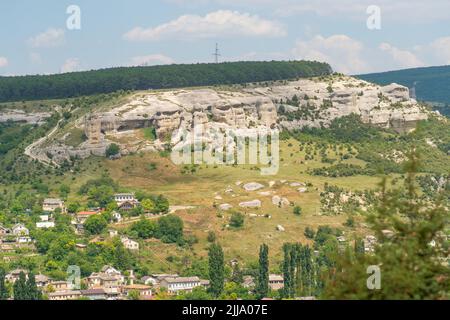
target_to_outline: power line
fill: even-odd
[[[216,46],[215,53],[213,53],[213,56],[215,56],[215,63],[219,63],[219,58],[221,55],[219,49],[218,43],[216,43]]]

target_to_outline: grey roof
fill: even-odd
[[[163,280],[169,283],[181,283],[196,282],[200,282],[200,278],[196,276],[192,277],[172,277],[164,278]]]
[[[106,294],[105,290],[101,288],[95,288],[93,289],[81,290],[81,294],[84,295],[95,295]]]

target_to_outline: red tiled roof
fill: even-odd
[[[85,211],[77,213],[77,215],[94,215],[98,213],[96,212]]]

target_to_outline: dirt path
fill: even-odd
[[[51,165],[60,166],[53,161],[45,154],[41,152],[40,147],[50,138],[58,131],[60,125],[63,120],[62,116],[62,112],[58,106],[56,110],[61,117],[61,118],[53,129],[43,137],[34,142],[25,148],[24,154],[28,156],[34,160],[36,160],[45,165]]]

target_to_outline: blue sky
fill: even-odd
[[[250,0],[138,0],[118,1],[96,0],[52,0],[29,1],[22,0],[0,2],[0,75],[43,74],[78,71],[116,66],[208,62],[212,62],[215,43],[219,43],[223,61],[312,59],[329,62],[335,70],[350,74],[399,69],[412,67],[450,64],[450,0],[421,1],[417,0]],[[70,5],[77,5],[81,11],[81,30],[69,30],[65,24],[69,16],[66,11]],[[380,8],[381,29],[369,30],[366,23],[369,16],[366,11],[370,5],[376,5]]]

